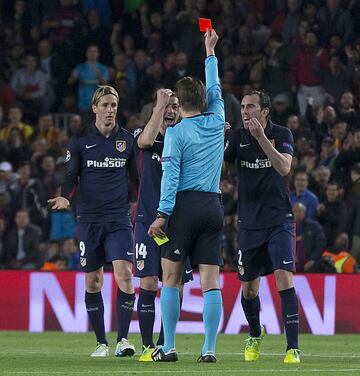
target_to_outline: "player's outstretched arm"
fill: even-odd
[[[164,119],[164,114],[167,106],[173,93],[170,89],[159,89],[156,94],[156,104],[154,108],[151,116],[143,131],[138,138],[137,142],[139,149],[146,149],[152,147],[163,123]]]
[[[51,207],[51,209],[56,210],[66,210],[70,208],[70,201],[65,198],[61,196],[58,196],[58,197],[51,199],[50,199],[47,201],[48,203]]]

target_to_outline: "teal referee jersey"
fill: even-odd
[[[170,215],[175,205],[176,193],[182,191],[219,192],[221,169],[224,152],[224,124],[225,120],[224,107],[218,73],[218,65],[216,56],[209,56],[205,61],[207,112],[193,117],[183,119],[173,127],[167,129],[165,136],[164,147],[162,155],[162,164],[163,174],[161,184],[161,196],[158,211]]]

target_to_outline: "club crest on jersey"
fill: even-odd
[[[141,260],[137,261],[137,269],[140,271],[144,269],[144,260]]]
[[[82,267],[85,267],[87,264],[87,259],[84,257],[80,257],[80,263]]]
[[[124,152],[126,149],[126,141],[122,141],[118,140],[116,142],[116,149],[120,152]]]

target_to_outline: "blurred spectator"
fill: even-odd
[[[287,124],[287,120],[291,114],[292,112],[289,108],[289,97],[285,94],[277,94],[273,99],[273,106],[271,116],[271,120],[275,123],[284,126]]]
[[[101,20],[101,23],[109,27],[111,26],[112,17],[111,10],[111,5],[109,1],[110,0],[83,0],[82,3],[82,11],[83,15],[87,15],[91,10],[96,10]]]
[[[15,219],[15,227],[11,228],[6,236],[5,247],[5,255],[8,269],[35,269],[40,267],[44,261],[39,247],[40,246],[41,230],[30,221],[29,211],[21,209],[16,212]]]
[[[0,130],[0,139],[3,140],[8,141],[10,135],[10,131],[15,128],[19,129],[24,142],[28,143],[33,132],[33,128],[29,125],[22,122],[22,110],[18,107],[13,107],[9,110],[8,117],[8,121],[9,119],[8,125]]]
[[[61,94],[60,86],[62,86],[67,77],[64,77],[64,72],[68,69],[64,69],[64,64],[62,64],[60,57],[56,54],[52,52],[52,46],[51,42],[47,39],[41,39],[38,44],[37,48],[39,56],[39,68],[45,76],[46,80],[46,99],[48,103],[47,106],[50,109],[56,100],[55,94]]]
[[[331,170],[333,169],[333,165],[336,158],[339,152],[336,146],[334,139],[331,137],[326,137],[322,140],[321,145],[321,150],[319,162],[320,165],[327,167]]]
[[[44,264],[41,268],[42,271],[55,271],[64,270],[68,269],[68,259],[63,255],[54,255],[54,256],[44,263]]]
[[[287,13],[284,19],[282,30],[282,37],[285,42],[291,42],[295,37],[297,31],[298,25],[301,19],[301,14],[300,10],[301,4],[301,0],[287,0]]]
[[[51,155],[45,155],[41,160],[39,178],[42,185],[45,189],[46,200],[55,197],[58,189],[62,185],[63,177],[59,175],[55,172],[55,158]]]
[[[357,164],[360,160],[360,128],[359,130],[354,131],[352,136],[351,141],[346,150],[341,150],[334,162],[334,175],[339,182],[341,181],[347,188],[351,183],[350,173],[352,166]],[[356,166],[354,172],[356,174]],[[360,173],[360,167],[359,169],[359,175]]]
[[[222,80],[222,97],[224,101],[225,109],[225,117],[226,121],[230,123],[233,128],[238,128],[241,123],[241,106],[239,101],[233,93],[232,90],[232,83],[230,79],[229,80],[229,75],[234,75],[233,71],[227,71],[224,76]]]
[[[33,55],[27,55],[25,61],[25,67],[17,70],[13,75],[11,79],[11,87],[15,90],[18,100],[21,100],[24,106],[24,110],[28,112],[34,117],[34,113],[47,113],[50,109],[50,105],[47,100],[46,94],[47,82],[46,77],[42,71],[38,67],[37,57]]]
[[[326,50],[319,48],[317,36],[314,31],[309,30],[306,34],[305,43],[304,45],[296,50],[291,64],[291,80],[292,90],[294,94],[297,93],[297,100],[300,114],[303,115],[305,114],[308,98],[310,97],[314,98],[316,103],[322,106],[325,101],[325,97],[323,89],[321,86],[321,78],[315,73],[314,69],[317,64],[322,70],[327,70],[328,58]]]
[[[99,54],[99,48],[95,45],[91,45],[87,48],[86,55],[87,61],[81,64],[80,64],[73,70],[67,84],[73,85],[77,81],[79,81],[79,89],[78,106],[81,111],[90,111],[92,103],[92,96],[98,85],[106,84],[109,79],[109,69],[104,65],[98,62]]]
[[[308,178],[308,174],[303,171],[298,171],[295,176],[294,185],[296,189],[290,192],[290,200],[292,205],[299,203],[303,204],[306,209],[306,218],[315,218],[318,205],[319,204],[317,196],[314,193],[307,189],[309,183]]]
[[[358,196],[351,207],[349,209],[349,213],[346,226],[346,233],[349,237],[351,246],[351,253],[354,257],[360,266],[360,197]]]
[[[75,114],[71,116],[69,122],[69,131],[71,136],[78,134],[81,130],[82,128],[82,124],[81,117],[78,115]]]
[[[314,179],[309,183],[309,187],[311,191],[315,194],[317,198],[321,201],[325,198],[325,195],[327,187],[330,181],[331,172],[329,168],[325,166],[321,165],[314,170]]]
[[[340,235],[336,237],[334,245],[330,249],[325,251],[322,256],[323,259],[330,258],[335,268],[337,273],[352,273],[356,272],[357,267],[355,258],[350,254],[348,237],[344,234],[340,234]]]
[[[351,81],[353,75],[353,71],[352,67],[346,67],[342,64],[338,55],[332,55],[329,60],[329,65],[327,71],[320,68],[317,69],[316,72],[322,81],[322,85],[328,95],[329,99],[331,103],[338,103],[343,93],[349,89]]]
[[[28,210],[30,217],[32,223],[39,226],[41,229],[47,217],[46,198],[43,185],[36,179],[31,178],[30,162],[24,162],[19,167],[17,171],[19,175],[19,179],[14,182],[10,187],[10,191],[12,199],[12,206],[14,210]]]
[[[296,224],[296,270],[300,272],[316,272],[319,263],[326,244],[326,238],[320,223],[306,216],[306,208],[302,203],[298,202],[292,205]]]
[[[331,36],[335,34],[341,37],[344,45],[350,42],[353,36],[353,22],[350,13],[347,9],[343,8],[340,0],[327,0],[326,5],[321,8],[318,12],[317,19],[318,17],[321,44],[325,46],[327,45]]]
[[[52,17],[48,19],[44,18],[41,27],[44,34],[49,34],[50,38],[53,42],[56,47],[60,46],[63,43],[68,39],[73,38],[76,33],[79,33],[79,30],[81,22],[81,15],[80,13],[73,4],[75,3],[71,0],[59,0],[59,3]]]
[[[5,219],[0,217],[0,269],[3,269],[5,266],[5,237],[7,224]]]
[[[310,129],[304,124],[300,124],[300,120],[299,116],[295,114],[291,114],[288,118],[286,122],[286,126],[290,129],[293,135],[295,144],[296,144],[298,140],[302,137],[306,139],[308,144],[312,144],[313,135]]]
[[[345,231],[346,217],[346,207],[345,202],[341,199],[338,185],[334,182],[331,182],[327,185],[325,197],[320,203],[317,208],[318,220],[322,226],[326,237],[327,243],[327,247],[332,247],[338,235]]]
[[[95,45],[99,47],[100,53],[100,61],[106,64],[111,64],[112,60],[112,53],[110,43],[110,29],[104,26],[100,18],[97,10],[93,8],[88,10],[86,17],[87,23],[84,34],[82,37],[83,39],[79,44],[86,46],[90,45]]]
[[[51,114],[44,114],[38,118],[38,125],[34,136],[33,134],[33,139],[44,139],[48,141],[49,146],[54,146],[56,143],[59,130],[59,129],[54,126],[53,122],[53,118]]]
[[[79,265],[80,259],[79,250],[76,242],[74,238],[68,238],[64,239],[61,249],[62,253],[66,258],[67,262],[67,268],[70,270],[79,270]]]
[[[8,147],[9,151],[8,156],[8,160],[12,165],[15,171],[19,166],[22,162],[30,160],[31,156],[31,149],[29,145],[24,142],[21,131],[17,128],[13,128],[10,132],[8,142]]]
[[[192,74],[189,70],[188,61],[188,57],[186,53],[182,51],[180,51],[176,53],[175,60],[175,65],[167,72],[165,81],[164,83],[165,87],[169,88],[173,90],[175,87],[176,82],[180,79],[186,76],[190,76]]]
[[[110,70],[110,80],[117,89],[120,80],[125,79],[129,80],[131,91],[134,94],[136,90],[136,68],[133,62],[123,53],[117,53],[114,57],[113,62],[113,66]],[[117,90],[119,93],[120,94],[119,90]]]
[[[0,74],[0,107],[1,107],[4,114],[5,115],[7,114],[10,109],[11,108],[15,106],[16,96],[16,94],[14,90],[11,86],[5,79],[3,74]]]
[[[11,163],[7,161],[5,161],[0,163],[0,192],[3,192],[8,191],[10,186],[17,178],[16,174],[13,173],[13,167]]]
[[[268,92],[274,95],[281,94],[287,95],[286,103],[290,105],[290,92],[291,88],[290,77],[290,66],[293,53],[293,46],[290,44],[285,44],[279,36],[272,36],[269,41],[266,51],[268,55],[267,64],[265,70],[265,87]]]
[[[345,122],[349,124],[352,130],[360,128],[360,120],[358,111],[356,109],[354,96],[351,91],[346,91],[342,93],[341,98],[339,104],[336,108],[337,113],[339,118]]]
[[[330,135],[332,127],[333,127],[337,120],[337,116],[334,107],[329,105],[324,108],[314,106],[314,98],[310,97],[306,108],[306,118],[312,131],[314,132],[315,136],[315,143],[316,151],[320,151],[323,138]]]

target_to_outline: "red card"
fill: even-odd
[[[206,32],[206,29],[212,30],[212,26],[211,19],[205,18],[199,18],[199,24],[200,32]]]

